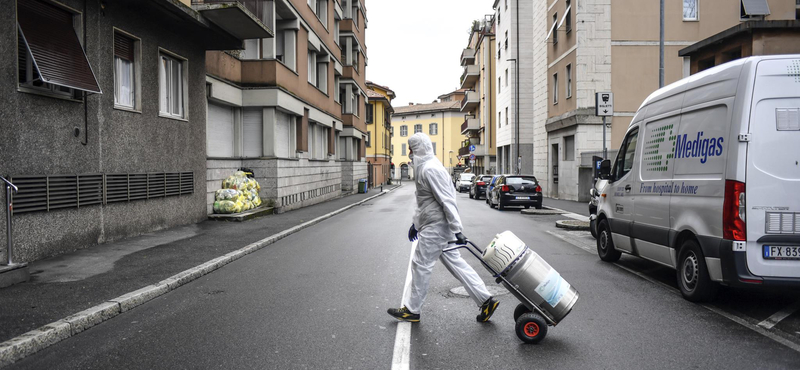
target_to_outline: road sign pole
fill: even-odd
[[[606,116],[602,116],[602,121],[603,129],[602,127],[603,139],[603,159],[605,160],[607,157],[606,136]]]

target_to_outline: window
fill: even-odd
[[[698,0],[683,0],[683,21],[698,21],[698,8],[697,6]]]
[[[638,128],[634,128],[626,137],[616,158],[612,172],[613,181],[619,180],[627,174],[632,168],[635,157],[635,150],[638,139]]]
[[[394,152],[394,146],[392,143],[390,150],[390,154],[392,154],[393,156]]]
[[[250,60],[261,59],[261,39],[249,39],[244,41],[244,50],[240,51],[239,59],[246,60]]]
[[[509,123],[509,109],[507,106],[505,109],[505,123],[507,127]]]
[[[18,81],[20,91],[42,93],[69,98],[77,98],[77,91],[83,91],[89,93],[102,93],[80,42],[82,16],[76,12],[51,3],[38,0],[17,1]],[[47,28],[41,25],[47,23]]]
[[[436,123],[431,123],[429,126],[429,134],[433,136],[436,135],[438,135],[438,124]]]
[[[404,125],[400,126],[400,135],[401,137],[405,137],[408,136],[408,130],[407,125]]]
[[[185,72],[187,68],[186,61],[162,52],[160,56],[159,78],[160,84],[160,114],[172,118],[185,118],[186,98],[186,87]]]
[[[359,103],[360,99],[359,100],[359,95],[357,92],[353,92],[352,96],[352,100],[353,114],[357,116],[359,115],[360,111]]]
[[[334,91],[339,93],[334,93],[334,96],[335,102],[341,104],[342,100],[343,102],[342,95],[343,91],[340,87],[340,76],[336,75],[335,74],[334,81]]]
[[[505,38],[504,49],[508,50],[508,31],[505,31]]]
[[[571,27],[572,29],[571,22],[571,2],[570,0],[566,0],[566,11],[565,20],[566,26],[565,24],[566,33],[572,32],[571,31]]]
[[[556,72],[553,76],[553,103],[554,105],[558,103],[558,76]]]
[[[407,156],[407,143],[406,145],[405,143],[401,145],[401,155],[403,156]]]
[[[367,135],[365,145],[367,147],[371,147],[371,132],[367,132]]]
[[[766,0],[740,0],[740,20],[763,19],[765,16],[770,14],[769,6]]]
[[[498,81],[497,90],[499,94],[501,91],[501,86],[502,86],[501,82],[502,78],[500,77],[498,77]]]
[[[558,42],[558,35],[556,27],[557,27],[558,15],[556,12],[553,16],[553,44],[557,44]]]
[[[135,109],[140,109],[139,99],[138,97],[140,90],[140,58],[138,50],[138,44],[140,41],[119,32],[114,32],[114,94],[115,106],[124,108]]]
[[[509,70],[507,68],[505,71],[505,86],[508,86],[508,83],[509,79],[508,74]]]
[[[369,124],[373,123],[373,118],[374,111],[373,113],[374,105],[370,103],[367,103],[366,106],[366,123]]]
[[[502,126],[502,112],[498,112],[498,128],[501,128]]]
[[[421,133],[422,131],[422,124],[415,124],[414,129],[414,133]]]
[[[497,59],[501,59],[502,49],[502,43],[498,41],[497,50],[498,50]]]
[[[316,81],[317,81],[316,77],[317,71],[316,64],[316,52],[312,50],[308,50],[307,55],[307,60],[308,64],[307,68],[308,78],[308,82],[316,86]]]
[[[328,67],[329,65],[327,55],[326,54],[324,58],[318,56],[316,67],[315,85],[319,90],[326,94],[328,93]]]
[[[327,28],[328,24],[327,19],[328,21],[328,16],[327,12],[328,6],[328,1],[326,0],[316,0],[316,14],[318,18],[325,27]]]
[[[436,142],[432,142],[433,154],[434,155],[438,154],[437,153],[436,148],[437,144]]]
[[[564,137],[564,161],[575,161],[575,137],[576,136],[573,135]]]
[[[572,94],[572,86],[571,88],[572,80],[572,68],[570,63],[566,67],[566,77],[567,79],[566,84],[567,82],[566,91],[566,97],[567,99],[571,98]]]

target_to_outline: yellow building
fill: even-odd
[[[395,93],[387,87],[367,81],[367,106],[366,110],[367,138],[365,142],[366,148],[366,158],[369,170],[369,186],[373,187],[388,183],[391,173],[391,115],[394,111],[391,105],[391,100],[395,97]]]
[[[461,111],[462,101],[464,97],[464,90],[459,90],[440,96],[438,101],[428,104],[417,104],[411,103],[407,106],[396,107],[391,122],[393,131],[391,152],[393,153],[392,161],[395,165],[395,170],[392,176],[396,179],[402,178],[407,179],[414,175],[408,159],[408,140],[415,132],[423,132],[431,138],[435,155],[449,172],[458,164],[465,164],[466,158],[460,160],[458,152],[464,137],[461,133],[461,126],[465,120],[466,114]]]

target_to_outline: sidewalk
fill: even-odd
[[[579,215],[586,216],[588,217],[589,213],[588,202],[582,202],[567,200],[554,199],[545,197],[543,199],[543,203],[544,207],[556,208],[578,214]]]
[[[156,295],[142,296],[130,308],[171,290],[248,253],[261,248],[310,225],[298,226],[320,217],[328,217],[346,207],[356,205],[383,194],[378,187],[365,194],[356,194],[281,214],[267,216],[244,222],[205,221],[200,223],[146,234],[138,237],[107,243],[29,264],[31,281],[0,289],[0,367],[85,329],[75,329],[74,324],[61,322],[68,326],[59,332],[25,334],[30,339],[21,344],[5,342],[11,339],[20,343],[19,336],[83,311],[111,301],[120,302],[124,295],[154,285],[162,287]],[[87,328],[107,319],[107,312],[89,318]],[[45,345],[39,343],[44,336],[59,336]],[[193,269],[197,273],[176,275]],[[120,304],[116,310],[124,312],[126,307]],[[387,186],[384,190],[394,190],[398,186]],[[247,252],[236,252],[247,246]],[[27,352],[19,356],[20,349]]]

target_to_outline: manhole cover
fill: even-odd
[[[492,296],[498,296],[510,293],[507,289],[498,285],[487,285],[486,287],[489,292]],[[463,286],[459,286],[457,287],[453,288],[449,291],[454,295],[460,297],[470,297]]]

